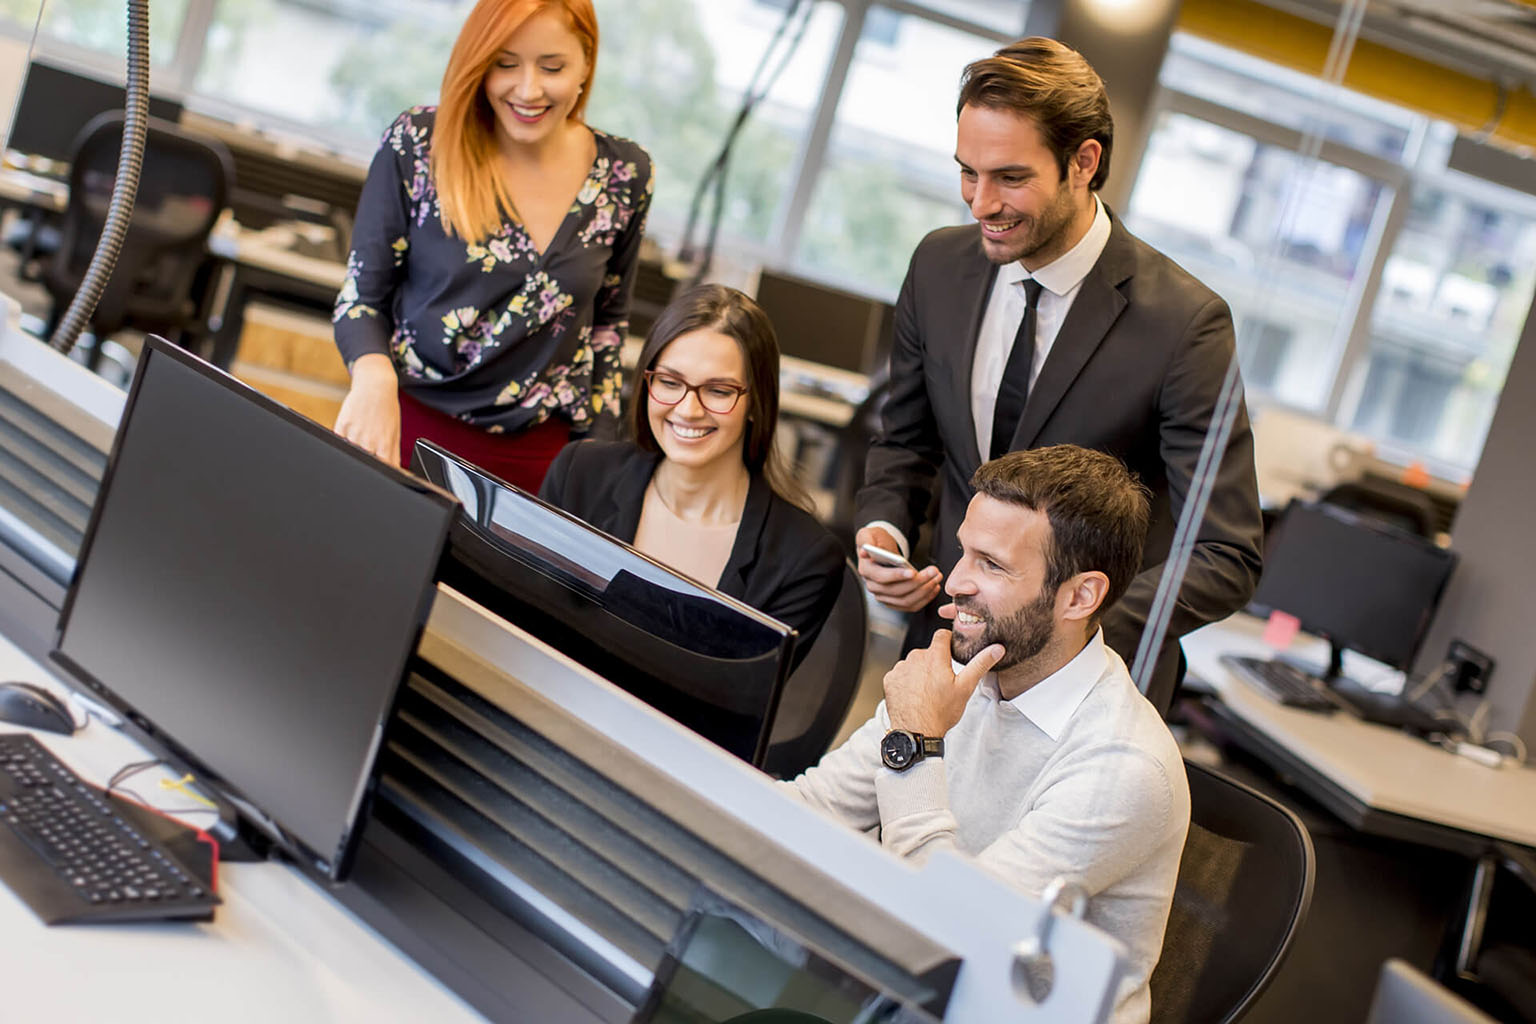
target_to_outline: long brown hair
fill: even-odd
[[[454,46],[442,82],[432,142],[431,169],[445,230],[469,242],[482,242],[494,234],[515,208],[496,163],[495,116],[483,92],[483,81],[506,41],[530,17],[546,9],[561,10],[584,49],[587,73],[569,120],[581,120],[589,97],[597,59],[598,27],[591,0],[479,0],[467,17]]]
[[[699,330],[713,330],[734,339],[746,365],[748,413],[742,460],[751,475],[761,474],[778,496],[808,512],[812,509],[808,494],[789,471],[774,443],[779,409],[779,348],[771,321],[759,305],[743,292],[722,285],[710,284],[693,287],[674,297],[649,330],[634,373],[630,418],[631,434],[642,451],[661,452],[648,418],[649,395],[643,375],[654,366],[664,349],[678,337]]]

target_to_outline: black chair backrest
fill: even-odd
[[[770,743],[763,767],[779,778],[791,778],[817,762],[828,747],[846,717],[861,679],[868,631],[868,611],[863,583],[852,563],[846,561],[843,583],[828,619],[802,662],[786,682],[770,736]]]
[[[1371,476],[1335,485],[1322,495],[1320,501],[1365,515],[1419,536],[1434,538],[1439,529],[1439,513],[1433,499],[1425,492],[1406,484]]]
[[[1151,978],[1151,1020],[1154,1024],[1230,1022],[1241,1016],[1268,984],[1283,961],[1310,905],[1315,863],[1310,835],[1295,814],[1274,800],[1210,768],[1186,761],[1191,800],[1191,821],[1161,956]]]
[[[171,123],[149,118],[139,186],[128,230],[114,273],[91,321],[98,333],[107,333],[131,320],[156,329],[177,329],[187,320],[194,276],[206,257],[206,240],[226,204],[232,176],[229,154],[220,142],[191,133]],[[118,110],[95,117],[80,133],[71,162],[69,202],[64,215],[61,245],[44,277],[57,303],[69,301],[84,277],[105,223],[122,144],[124,113]]]

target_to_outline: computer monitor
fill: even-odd
[[[1262,615],[1278,610],[1296,617],[1306,631],[1330,640],[1333,650],[1325,679],[1332,681],[1339,677],[1343,649],[1350,649],[1398,669],[1408,669],[1454,566],[1455,554],[1425,539],[1341,508],[1295,501],[1290,504],[1268,534],[1262,575],[1251,604]]]
[[[64,162],[72,158],[74,145],[81,131],[94,118],[103,112],[125,109],[125,89],[123,85],[34,60],[29,67],[12,123],[7,148],[29,155]],[[149,115],[173,123],[179,120],[182,109],[181,102],[151,95],[148,109]]]
[[[869,374],[877,371],[889,355],[894,325],[894,310],[890,304],[783,273],[764,269],[760,275],[755,299],[772,321],[782,354],[855,372]]]
[[[416,443],[412,468],[459,499],[462,509],[452,528],[440,575],[442,582],[525,630],[733,754],[761,766],[796,635],[795,630],[730,597],[679,574],[577,518],[493,476],[424,439]]]
[[[888,978],[886,984],[877,982],[758,915],[707,892],[700,892],[665,952],[645,998],[632,1019],[632,1024],[727,1024],[741,1020],[797,1024],[937,1024],[947,1007],[952,979]]]
[[[456,506],[451,497],[363,452],[167,342],[150,337],[142,354],[58,626],[53,658],[197,776],[305,866],[334,881],[344,876],[358,836],[381,735],[431,606],[434,574]]]

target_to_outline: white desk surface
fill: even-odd
[[[6,1020],[103,1021],[125,1024],[213,1019],[235,1022],[472,1021],[479,1015],[299,872],[285,863],[221,864],[219,891],[224,900],[210,923],[108,924],[45,927],[12,892],[0,883],[0,1017]],[[133,740],[94,720],[72,738],[39,731],[35,736],[88,781],[102,785],[115,769],[147,756]],[[68,691],[44,669],[0,637],[0,679],[43,683],[61,694]],[[182,796],[158,789],[159,773],[145,772],[128,785],[140,795],[167,806],[185,806]]]
[[[339,291],[346,277],[346,265],[340,262],[304,255],[268,241],[263,232],[247,230],[229,222],[218,227],[208,240],[209,251],[226,259],[306,281],[322,287]]]
[[[1325,715],[1280,705],[1237,678],[1217,660],[1226,652],[1270,657],[1275,652],[1262,641],[1263,620],[1239,613],[1226,621],[1209,625],[1185,637],[1183,643],[1191,671],[1208,681],[1235,715],[1304,761],[1369,808],[1536,847],[1536,767],[1491,768],[1453,754],[1399,730],[1358,720],[1343,713]],[[1326,658],[1326,647],[1316,639],[1301,637],[1289,651],[1303,657]]]
[[[37,206],[62,212],[67,204],[68,185],[58,180],[41,176],[17,167],[0,166],[0,198],[16,203]]]

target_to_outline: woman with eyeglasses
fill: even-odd
[[[362,190],[345,280],[333,312],[335,339],[353,379],[334,426],[337,433],[384,460],[409,465],[415,439],[426,437],[519,486],[536,491],[551,460],[572,437],[588,434],[604,418],[617,426],[621,373],[619,356],[653,182],[651,160],[639,145],[588,126],[584,119],[598,54],[598,28],[591,0],[479,0],[468,15],[449,58],[437,107],[410,108],[387,129]]]
[[[638,361],[629,417],[633,442],[580,441],[567,446],[552,463],[540,496],[687,575],[716,588],[799,630],[796,665],[827,617],[843,580],[844,556],[836,539],[807,511],[809,500],[787,471],[774,445],[779,400],[779,352],[772,326],[763,310],[742,292],[718,285],[703,285],[677,296],[654,323]]]

